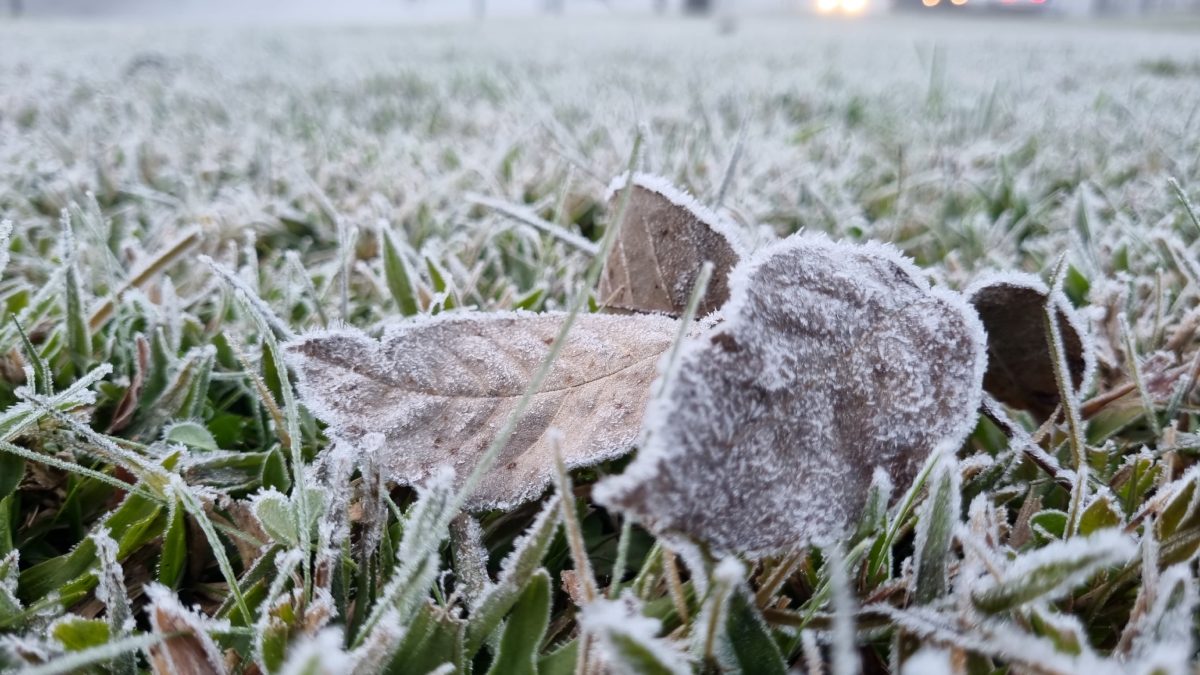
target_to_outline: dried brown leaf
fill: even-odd
[[[674,188],[664,178],[636,173],[632,178],[632,191],[618,237],[605,263],[598,287],[598,298],[607,307],[644,312],[656,312],[678,317],[683,314],[704,261],[714,262],[714,270],[705,295],[698,308],[698,316],[704,316],[721,307],[729,297],[728,279],[730,272],[739,260],[741,247],[738,237],[718,216],[688,195]],[[610,187],[609,205],[615,210],[621,201],[629,176],[616,177]]]
[[[965,293],[978,313],[988,335],[988,367],[984,380],[984,389],[1008,406],[1029,411],[1042,418],[1051,415],[1059,403],[1059,395],[1046,327],[1046,308],[1048,300],[1055,305],[1073,387],[1080,393],[1088,384],[1094,364],[1093,351],[1081,318],[1061,292],[1052,292],[1037,276],[1021,273],[1002,273],[979,279]]]
[[[205,630],[202,618],[181,606],[172,591],[158,584],[150,584],[146,590],[151,602],[148,609],[152,631],[167,638],[148,650],[152,671],[157,675],[222,675],[226,672],[220,651]]]
[[[300,391],[307,406],[330,426],[329,435],[361,452],[375,451],[385,476],[399,484],[417,484],[443,464],[453,467],[460,481],[468,475],[515,407],[550,348],[567,315],[520,313],[457,313],[407,321],[390,327],[379,341],[353,329],[316,332],[297,339],[284,348],[299,377]],[[636,438],[660,355],[671,345],[679,323],[661,316],[583,315],[577,318],[558,357],[500,458],[466,505],[471,510],[509,508],[540,496],[554,474],[554,460],[546,432],[553,427],[563,430],[562,452],[569,469],[592,465],[626,454]]]
[[[724,321],[682,345],[677,376],[647,414],[640,455],[624,474],[597,484],[593,494],[602,503],[617,507],[662,535],[682,535],[715,548],[755,555],[780,553],[839,538],[858,517],[870,487],[874,466],[882,467],[901,493],[937,446],[961,443],[973,426],[985,363],[984,336],[976,316],[960,295],[930,287],[913,264],[889,246],[837,244],[822,236],[795,236],[766,248],[734,273]]]
[[[125,429],[132,421],[140,400],[145,381],[145,377],[150,367],[150,344],[143,334],[137,334],[135,338],[136,358],[132,378],[129,386],[118,403],[106,432],[110,434]]]

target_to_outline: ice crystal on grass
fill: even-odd
[[[690,339],[682,348],[676,381],[647,414],[641,454],[623,475],[599,484],[595,494],[601,502],[623,509],[661,534],[685,535],[719,548],[757,554],[787,551],[839,537],[861,511],[876,466],[884,467],[894,485],[907,487],[926,458],[939,443],[959,444],[973,426],[984,368],[984,335],[975,314],[958,295],[929,287],[916,267],[892,248],[877,244],[858,246],[834,242],[825,237],[797,235],[764,250],[734,273],[730,303],[722,311],[725,321]]]
[[[105,605],[111,630],[114,636],[128,634],[134,627],[133,615],[124,579],[124,571],[118,559],[119,549],[117,542],[112,538],[107,527],[102,526],[90,535],[96,549],[99,566],[97,577],[96,598]]]
[[[629,594],[617,600],[598,599],[583,608],[579,619],[582,629],[597,640],[600,656],[608,671],[616,675],[634,675],[651,672],[667,675],[686,675],[692,672],[686,656],[667,640],[658,637],[662,627],[658,620],[643,615],[640,611],[640,603]]]
[[[1115,529],[1105,529],[1088,536],[1053,542],[1043,547],[1019,556],[1006,567],[1002,578],[978,585],[971,593],[975,606],[983,612],[998,613],[1041,599],[1054,599],[1078,585],[1100,570],[1126,561],[1136,552],[1137,546],[1129,536]]]
[[[1147,673],[1154,667],[1160,668],[1167,672],[1185,672],[1194,648],[1193,618],[1198,603],[1196,581],[1187,564],[1177,564],[1163,571],[1160,578],[1155,580],[1154,601],[1150,611],[1143,617],[1139,626],[1141,630],[1132,648],[1133,655],[1145,663]]]
[[[10,619],[20,614],[23,608],[18,596],[19,560],[20,556],[19,549],[14,549],[0,559],[0,622],[6,622]]]
[[[698,309],[699,316],[707,315],[725,303],[729,295],[728,277],[732,269],[743,255],[739,235],[717,215],[662,178],[645,174],[617,176],[610,186],[608,200],[613,210],[619,212],[627,184],[631,183],[629,201],[617,240],[605,263],[597,294],[603,305],[623,309],[679,316],[683,313],[703,263],[710,260],[714,265],[714,272]]]
[[[342,632],[338,629],[331,628],[323,630],[311,638],[301,638],[290,650],[286,661],[280,671],[281,675],[331,675],[354,672],[355,665],[353,658],[342,649]]]
[[[517,404],[549,350],[566,314],[464,313],[410,321],[390,327],[379,341],[352,329],[318,332],[302,337],[285,347],[291,364],[300,376],[300,392],[311,410],[330,425],[330,432],[338,441],[362,449],[366,435],[377,431],[385,437],[377,460],[389,479],[402,484],[418,483],[440,465],[453,466],[460,477],[468,475]],[[553,459],[545,431],[554,426],[565,431],[561,448],[569,469],[591,465],[627,453],[636,437],[658,359],[672,343],[678,323],[665,317],[584,315],[576,319],[560,355],[499,460],[467,503],[470,509],[506,508],[534,499],[544,491],[553,474]]]
[[[1052,291],[1036,276],[1023,273],[1008,272],[986,275],[968,288],[965,294],[978,313],[988,335],[988,365],[983,387],[999,400],[1012,407],[1028,410],[1042,417],[1048,416],[1060,402],[1047,329],[1047,304],[1051,302],[1057,311],[1057,318],[1073,386],[1079,395],[1089,385],[1095,360],[1085,323],[1061,291]]]

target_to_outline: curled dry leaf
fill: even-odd
[[[714,270],[705,295],[698,308],[698,315],[703,316],[721,307],[729,297],[728,276],[741,257],[741,245],[738,235],[714,213],[661,178],[645,174],[619,175],[611,184],[608,200],[613,210],[617,209],[628,182],[632,191],[618,237],[606,261],[597,292],[600,301],[607,307],[644,312],[655,312],[679,317],[684,311],[704,261],[713,261]]]
[[[317,332],[290,342],[285,350],[299,377],[300,392],[307,406],[329,425],[330,436],[365,453],[378,446],[377,460],[389,479],[401,484],[417,484],[442,465],[453,466],[460,481],[468,475],[504,425],[550,349],[567,315],[519,313],[456,313],[407,321],[390,327],[380,341],[352,329]],[[562,453],[569,468],[593,465],[626,454],[636,438],[659,357],[672,343],[679,322],[659,316],[581,315],[576,320],[556,361],[493,469],[466,504],[472,510],[507,508],[537,498],[550,482],[555,464],[546,431],[552,427],[563,430]]]
[[[1043,418],[1052,414],[1060,401],[1047,329],[1046,308],[1049,302],[1055,307],[1073,386],[1078,394],[1088,386],[1094,366],[1093,351],[1084,322],[1061,291],[1052,292],[1040,278],[1026,273],[1007,272],[989,275],[975,282],[965,293],[970,303],[974,306],[987,333],[988,366],[984,380],[984,389],[1006,405],[1031,412]]]
[[[153,672],[157,675],[222,675],[226,672],[220,650],[207,633],[202,618],[183,607],[172,592],[167,587],[151,583],[145,590],[151,602],[148,611],[153,632],[163,636],[171,636],[148,650]]]
[[[676,378],[648,412],[639,456],[624,474],[599,483],[593,494],[600,502],[619,508],[664,536],[681,535],[723,549],[754,556],[790,551],[841,536],[862,510],[876,465],[882,468],[898,488],[908,487],[928,455],[941,443],[959,444],[972,428],[980,399],[985,351],[983,331],[973,311],[959,295],[930,287],[913,264],[891,248],[877,243],[860,246],[831,242],[827,237],[796,235],[762,251],[733,274],[730,302],[722,312],[726,320],[683,344]]]

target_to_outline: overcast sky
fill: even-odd
[[[442,20],[471,17],[476,0],[23,0],[28,14],[32,16],[86,16],[102,18],[132,18],[198,20],[268,20],[277,19],[297,21],[416,20]],[[563,0],[567,14],[648,13],[654,0]],[[540,12],[547,0],[485,0],[488,14],[494,16],[520,16]],[[791,0],[719,0],[744,12],[786,8]],[[676,8],[682,0],[667,0],[670,8]]]

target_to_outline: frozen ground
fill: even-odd
[[[224,653],[235,671],[280,672],[283,658],[341,673],[351,658],[368,671],[395,657],[405,673],[536,658],[542,673],[575,672],[576,658],[655,657],[672,672],[731,658],[754,673],[831,661],[844,673],[912,660],[908,672],[942,672],[966,660],[974,673],[1014,664],[1016,672],[1181,672],[1193,658],[1200,517],[1196,395],[1200,228],[1179,194],[1200,195],[1200,35],[1194,26],[872,16],[856,23],[780,17],[742,20],[731,34],[706,21],[595,19],[392,27],[256,29],[0,24],[0,202],[3,308],[21,318],[0,323],[0,659],[35,662],[84,647],[46,672],[88,659],[131,673],[135,653],[164,638],[184,655]],[[640,133],[636,168],[663,176],[729,217],[752,250],[802,228],[854,241],[886,240],[914,258],[947,299],[991,268],[1062,274],[1065,293],[1094,331],[1099,373],[1066,424],[1046,424],[1026,413],[979,424],[953,461],[935,461],[891,511],[871,510],[845,550],[778,556],[747,566],[686,546],[676,554],[605,510],[527,506],[451,523],[449,478],[441,476],[419,502],[410,490],[381,491],[370,473],[337,475],[346,456],[328,452],[320,489],[295,489],[329,438],[292,398],[273,339],[343,322],[369,330],[396,315],[472,306],[485,310],[562,309],[577,293],[611,213],[604,189],[628,164]],[[900,325],[881,332],[913,359],[861,367],[907,369],[912,392],[953,358],[923,354]],[[623,586],[640,600],[592,600],[587,556],[605,593]],[[576,473],[581,506],[597,473],[621,471],[619,463]],[[885,393],[858,413],[905,408],[910,400]],[[529,354],[558,342],[539,334]],[[175,635],[180,624],[213,638]],[[497,570],[519,534],[518,555]],[[748,340],[757,325],[736,317]]]
[[[953,266],[1021,263],[1036,268],[1061,249],[1081,198],[1098,212],[1096,223],[1156,223],[1176,206],[1165,181],[1171,175],[1186,183],[1200,173],[1200,34],[1190,30],[1010,20],[971,21],[880,18],[854,23],[802,20],[745,21],[732,36],[699,21],[494,23],[437,27],[218,31],[147,28],[5,26],[0,52],[0,210],[17,222],[50,214],[90,190],[124,218],[136,215],[160,227],[202,221],[227,238],[279,229],[279,215],[317,210],[311,178],[351,226],[372,228],[378,219],[404,224],[423,212],[440,232],[471,227],[466,191],[517,201],[552,199],[571,170],[571,203],[584,210],[625,162],[637,125],[647,130],[643,168],[675,178],[704,198],[712,197],[744,124],[744,151],[725,203],[744,225],[766,224],[783,234],[800,226],[891,239],[926,261],[951,253]]]

